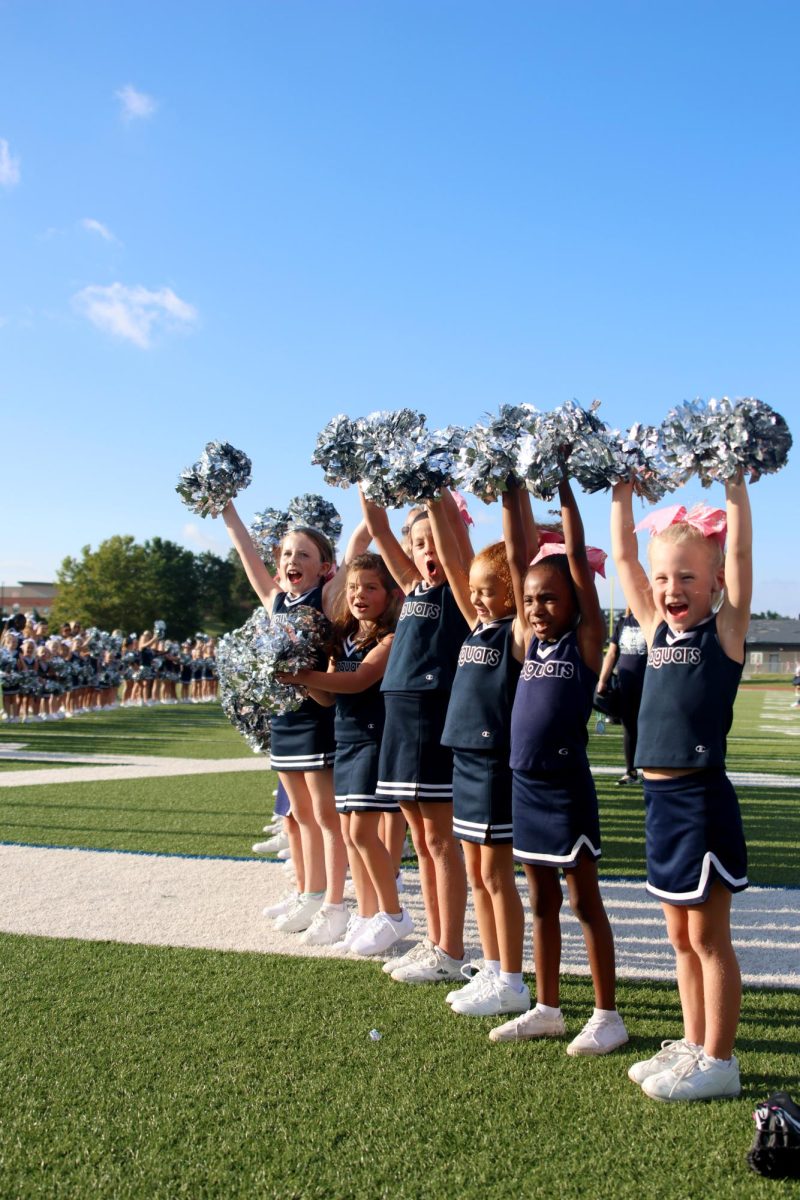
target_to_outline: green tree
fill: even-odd
[[[197,631],[201,610],[198,600],[198,573],[195,555],[189,550],[173,542],[156,537],[144,542],[146,564],[142,581],[141,618],[138,623],[139,627],[152,629],[155,619],[165,620],[169,637],[181,640]]]
[[[94,552],[89,545],[83,547],[80,558],[66,557],[57,572],[58,594],[51,611],[51,624],[56,625],[68,620],[79,620],[84,626],[94,625],[111,630],[115,628],[141,628],[144,609],[143,584],[146,573],[147,552],[128,535],[117,535],[106,540]]]

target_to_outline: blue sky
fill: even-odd
[[[309,460],[316,434],[332,415],[408,405],[426,412],[430,426],[471,422],[504,402],[528,401],[540,408],[599,398],[607,422],[660,421],[672,405],[693,397],[760,395],[798,428],[798,415],[799,9],[795,3],[512,3],[466,0],[337,0],[210,4],[0,1],[0,393],[6,518],[0,543],[0,582],[51,578],[62,558],[115,533],[168,537],[196,548],[228,549],[222,525],[192,517],[173,492],[176,476],[214,436],[230,440],[253,458],[255,482],[239,501],[243,515],[318,490],[338,505],[347,526],[357,517],[353,492],[327,489]],[[756,529],[756,608],[800,612],[800,571],[786,544],[800,497],[795,453],[789,468],[753,488]],[[607,548],[608,499],[601,495],[582,504],[590,541]],[[478,545],[497,533],[497,514],[474,500]],[[677,499],[701,499],[699,485],[689,485]]]

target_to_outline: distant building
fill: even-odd
[[[48,613],[53,604],[58,592],[57,584],[50,582],[28,581],[20,581],[17,585],[0,584],[0,612],[7,614],[16,608],[23,612],[35,609],[41,614]]]
[[[747,650],[743,678],[754,678],[760,675],[781,674],[785,673],[793,674],[800,662],[800,620],[783,618],[779,619],[755,619],[751,620],[747,636]]]

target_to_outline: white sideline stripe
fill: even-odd
[[[266,759],[262,757],[224,759],[139,758],[131,757],[130,762],[113,765],[92,766],[0,772],[0,788],[8,788],[61,783],[83,783],[174,776],[212,774],[238,772],[259,772],[268,773],[269,769]],[[0,754],[0,761],[4,757],[11,757]]]
[[[286,874],[279,864],[256,860],[201,859],[52,848],[0,845],[0,931],[25,935],[315,957],[341,956],[327,947],[304,947],[295,935],[277,933],[260,909],[278,899],[286,889]],[[755,887],[734,897],[733,908],[737,931],[735,942],[746,984],[800,989],[800,958],[794,941],[785,950],[786,934],[773,940],[764,937],[761,915],[778,901],[789,907],[799,892]],[[617,910],[610,914],[615,934],[618,973],[621,977],[674,980],[674,957],[662,922],[649,937],[629,938],[623,933]],[[565,904],[561,914],[564,936],[563,971],[587,977],[589,970],[579,925]],[[416,934],[398,947],[398,954],[424,934],[425,922],[417,869],[404,869],[403,903],[416,923]],[[600,879],[603,896],[613,895],[621,907],[628,898],[638,903],[645,895],[643,882]],[[469,903],[465,930],[468,956],[480,957],[474,910]],[[526,936],[526,972],[531,969],[529,936]],[[522,887],[528,930],[530,934],[530,915],[526,893]],[[661,915],[658,901],[650,901],[653,916]],[[745,934],[758,936],[755,944]]]

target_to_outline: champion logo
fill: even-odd
[[[695,753],[706,753],[708,748],[704,745],[700,744],[695,746]]]
[[[483,730],[481,734],[482,738],[490,738],[491,736],[491,732],[487,730]]]

